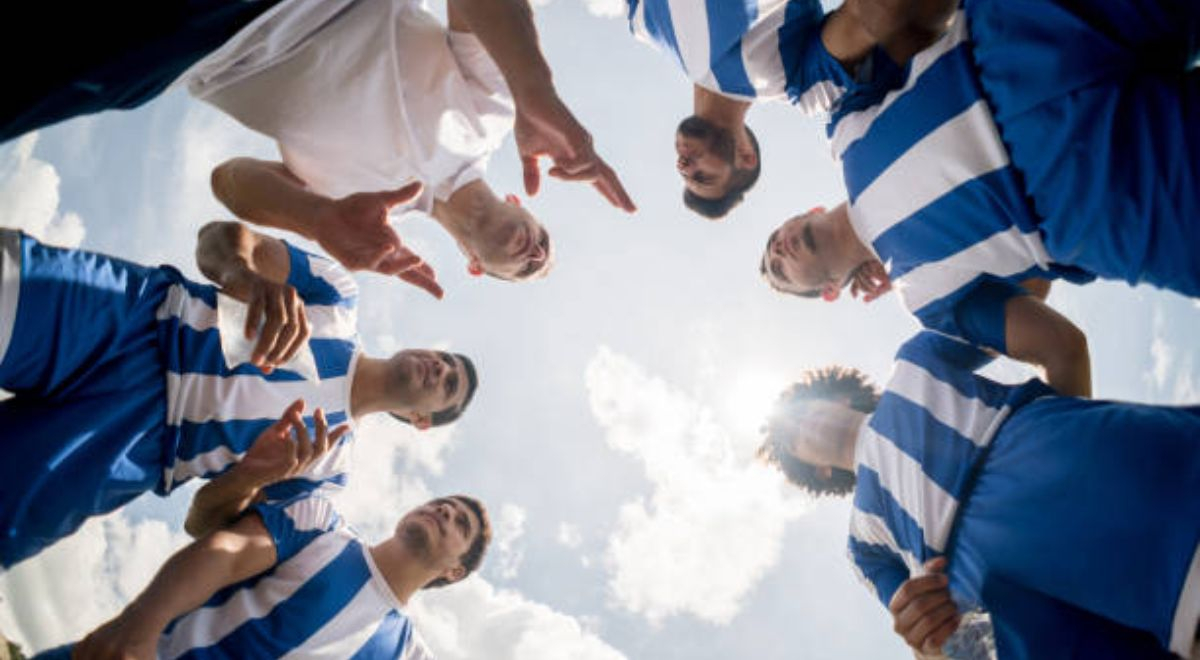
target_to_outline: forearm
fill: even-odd
[[[242,474],[236,465],[224,474],[212,480],[199,490],[193,498],[184,527],[186,532],[194,538],[199,538],[217,529],[223,528],[237,519],[257,500],[263,485]]]
[[[1010,357],[1036,365],[1043,370],[1046,382],[1060,394],[1066,396],[1091,397],[1090,355],[1086,335],[1068,319],[1032,295],[1018,295],[1009,299],[1005,305],[1005,330],[1006,352]]]
[[[518,107],[527,96],[555,92],[550,68],[541,52],[532,10],[527,0],[448,0],[452,10],[480,40],[501,71]]]
[[[215,221],[204,225],[199,232],[196,250],[196,260],[198,268],[204,276],[233,295],[243,293],[245,279],[253,276],[254,244],[252,232],[241,223]]]
[[[332,211],[333,201],[310,190],[281,163],[244,158],[235,158],[223,163],[213,170],[211,180],[214,195],[232,212],[240,218],[258,224],[290,231],[316,241],[316,229],[324,216]]]

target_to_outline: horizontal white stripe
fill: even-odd
[[[1195,637],[1200,626],[1200,544],[1193,557],[1176,605],[1169,647],[1171,651],[1185,658],[1192,658],[1196,645]]]
[[[308,411],[320,407],[328,414],[345,411],[349,416],[350,377],[344,376],[323,379],[319,384],[309,381],[268,381],[256,374],[223,377],[203,374],[176,374],[168,371],[166,378],[168,400],[167,421],[169,425],[178,426],[184,421],[195,423],[252,419],[277,419],[288,406],[297,399],[304,399]]]
[[[272,574],[257,583],[253,589],[241,589],[218,607],[203,607],[192,611],[180,619],[170,635],[161,636],[158,648],[158,657],[170,660],[179,657],[191,649],[213,645],[250,619],[263,618],[275,607],[289,598],[342,551],[352,538],[346,533],[328,533],[315,539],[289,560],[276,566]]]
[[[957,500],[926,476],[920,463],[900,450],[891,440],[873,433],[874,441],[859,454],[863,464],[877,473],[882,487],[890,493],[922,530],[925,545],[939,553],[943,551],[958,504]]]
[[[942,37],[933,44],[913,57],[907,82],[903,87],[888,93],[880,103],[862,111],[847,115],[837,125],[831,141],[834,149],[835,158],[839,158],[851,144],[861,138],[869,129],[877,117],[899,98],[911,90],[924,72],[943,55],[967,39],[968,33],[963,11],[959,10],[952,19],[953,23]]]
[[[189,460],[177,460],[166,473],[165,488],[169,490],[189,479],[222,470],[227,466],[239,461],[245,453],[236,453],[223,444],[214,449],[196,456]]]
[[[20,245],[21,233],[17,230],[6,228],[0,228],[0,363],[4,360],[12,335],[16,320],[20,289],[21,258]]]
[[[981,274],[987,273],[1000,277],[1006,277],[1026,271],[1035,266],[1046,268],[1051,262],[1037,233],[1024,234],[1015,225],[940,261],[925,263],[892,282],[909,310],[915,313],[931,303],[955,291]]]
[[[888,229],[964,184],[1008,164],[1009,159],[985,101],[980,100],[921,139],[887,167],[858,197],[850,207],[850,217],[856,232],[864,243],[870,244]]]
[[[855,509],[851,513],[850,536],[860,542],[888,547],[899,555],[911,574],[919,574],[923,570],[921,561],[908,550],[900,547],[884,519],[877,515],[868,513]]]
[[[698,76],[710,75],[709,28],[707,12],[705,5],[694,0],[667,0],[677,43],[685,70],[692,79],[699,81]]]
[[[992,408],[978,399],[965,396],[951,385],[938,379],[921,366],[904,360],[896,361],[893,373],[887,385],[887,390],[896,394],[927,410],[938,421],[950,427],[979,447],[986,446],[997,428],[996,418],[1002,414],[1002,409]]]
[[[352,298],[358,295],[358,286],[352,274],[347,271],[339,264],[330,259],[314,255],[309,255],[310,269],[313,275],[325,281],[331,286],[344,298]]]
[[[204,331],[218,327],[218,316],[216,308],[210,306],[201,299],[190,295],[184,286],[177,284],[170,287],[165,298],[156,311],[156,319],[161,322],[174,317],[180,319],[181,323],[197,331]],[[357,314],[354,308],[332,305],[304,305],[312,338],[347,339],[354,337],[356,333]]]
[[[299,646],[281,657],[285,659],[306,659],[327,658],[331,660],[350,658],[377,630],[385,615],[391,608],[379,599],[372,588],[372,582],[367,580],[352,599],[339,612]]]

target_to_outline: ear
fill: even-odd
[[[827,211],[824,206],[815,206],[804,215],[810,215],[816,213],[825,214]]]
[[[827,302],[831,302],[836,301],[840,294],[840,290],[836,285],[829,283],[826,284],[821,287],[821,298]]]
[[[421,413],[413,413],[410,418],[411,425],[417,429],[423,431],[432,427],[432,420],[430,415]]]
[[[737,170],[747,170],[754,169],[758,163],[758,157],[751,146],[747,145],[745,149],[740,148],[735,151],[734,164]]]
[[[484,275],[485,271],[481,263],[478,258],[474,256],[470,256],[467,268],[469,274],[476,277]]]
[[[508,203],[519,208],[522,206],[520,198],[513,194],[510,193],[505,195],[504,200]]]
[[[458,564],[453,567],[446,569],[438,576],[444,578],[451,583],[455,583],[465,578],[467,573],[465,568],[460,564]]]

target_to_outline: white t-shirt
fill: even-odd
[[[500,71],[474,34],[449,31],[416,0],[290,0],[248,26],[221,49],[192,68],[183,78],[193,95],[222,109],[245,125],[276,139],[285,165],[315,191],[335,198],[358,192],[392,189],[416,178],[427,188],[414,207],[429,212],[434,198],[445,199],[458,188],[481,177],[488,158],[512,128],[515,107]]]

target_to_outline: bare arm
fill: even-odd
[[[1091,397],[1090,357],[1086,335],[1068,319],[1032,295],[1020,295],[1008,300],[1005,307],[1005,340],[1009,357],[1039,366],[1044,372],[1046,382],[1060,394],[1067,396]]]
[[[914,55],[930,45],[944,32],[947,23],[958,5],[957,0],[846,0],[842,8],[854,17],[864,30],[879,43],[893,60],[902,65]]]
[[[503,74],[516,106],[514,134],[523,168],[526,193],[536,194],[540,186],[539,157],[548,156],[555,162],[549,173],[554,177],[566,180],[588,182],[612,204],[628,212],[635,211],[636,207],[613,170],[595,152],[590,134],[578,121],[560,98],[554,85],[551,70],[541,51],[532,10],[527,0],[448,0],[448,14],[452,29],[463,28],[475,34]]]
[[[1045,301],[1051,289],[1051,281],[1043,278],[1030,278],[1019,283],[1021,287],[1040,300]]]
[[[188,512],[184,530],[190,535],[197,538],[230,524],[238,518],[253,504],[262,500],[262,488],[304,473],[312,463],[325,454],[348,430],[348,425],[341,425],[330,432],[323,411],[318,407],[314,412],[315,437],[310,438],[303,418],[304,400],[296,400],[283,414],[280,420],[264,431],[235,465],[226,472],[201,488],[194,497]]]
[[[265,571],[276,561],[276,550],[272,538],[258,515],[247,515],[229,528],[211,533],[174,554],[162,567],[146,589],[117,617],[94,631],[75,647],[73,657],[78,659],[120,657],[153,658],[158,640],[163,630],[171,620],[200,606],[219,590]]]
[[[389,223],[388,216],[391,207],[411,201],[420,194],[421,184],[413,183],[391,191],[357,193],[335,200],[313,192],[282,163],[245,158],[235,158],[223,163],[213,170],[211,180],[213,194],[235,215],[252,223],[290,231],[320,244],[325,251],[349,270],[371,270],[386,275],[394,275],[440,298],[442,291],[431,268],[416,254],[405,247]]]

